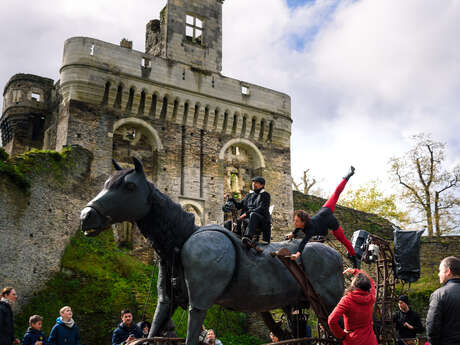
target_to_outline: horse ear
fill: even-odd
[[[139,161],[136,157],[132,157],[133,162],[135,167],[136,172],[139,172],[144,173],[143,165],[142,165],[141,161]]]
[[[120,171],[118,170],[123,170],[123,168],[115,161],[116,160],[112,158],[112,162],[115,169],[115,170]]]

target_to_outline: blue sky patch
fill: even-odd
[[[297,7],[302,6],[308,3],[313,3],[317,0],[286,0],[287,2],[288,7],[292,8],[296,8]]]

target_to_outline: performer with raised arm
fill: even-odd
[[[306,244],[312,236],[327,236],[328,232],[328,229],[331,229],[333,234],[346,248],[348,252],[348,256],[354,268],[357,268],[358,263],[354,249],[350,241],[345,236],[342,228],[333,213],[337,202],[341,193],[344,189],[349,179],[355,173],[355,168],[351,165],[350,170],[337,187],[331,196],[318,212],[317,214],[310,218],[306,212],[302,210],[298,210],[294,212],[294,222],[295,230],[285,237],[288,239],[294,238],[300,230],[305,233],[305,237],[301,242],[296,253],[291,256],[292,261],[299,258]]]

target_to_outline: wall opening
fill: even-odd
[[[246,133],[246,129],[247,123],[246,125],[247,121],[247,117],[245,116],[244,115],[243,120],[241,132],[241,136],[244,137]]]
[[[123,86],[124,85],[120,84],[117,89],[117,93],[114,105],[114,108],[120,109],[121,107],[122,98],[123,90]]]
[[[31,95],[31,100],[38,102],[42,101],[41,100],[41,96],[40,94],[36,92],[32,92]]]
[[[238,122],[238,118],[237,114],[234,114],[233,119],[232,131],[232,135],[236,135],[236,131]]]
[[[256,126],[256,120],[255,116],[252,120],[251,124],[250,137],[250,138],[254,138]]]
[[[165,121],[167,115],[168,103],[168,98],[166,95],[163,99],[162,109],[161,110],[160,115],[160,119],[161,121]]]
[[[261,120],[260,127],[259,136],[259,140],[262,141],[264,136],[265,128],[265,120]]]
[[[140,101],[138,111],[139,116],[144,114],[145,106],[145,102],[146,94],[144,90],[141,93]]]
[[[152,101],[149,113],[150,116],[152,116],[152,118],[155,118],[156,113],[157,101],[157,96],[154,92],[154,94],[152,94]]]
[[[125,111],[128,113],[131,113],[133,102],[134,97],[134,93],[135,91],[133,87],[131,87],[129,91],[129,95],[128,102],[127,102]]]
[[[110,91],[111,84],[108,80],[105,85],[105,89],[103,98],[102,103],[102,105],[106,105],[108,104],[108,100]]]

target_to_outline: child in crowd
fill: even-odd
[[[43,319],[40,315],[34,315],[29,318],[29,327],[22,341],[22,345],[49,345],[43,332],[41,332]]]
[[[80,336],[79,330],[75,322],[72,317],[73,315],[72,310],[68,305],[60,309],[60,316],[56,319],[56,323],[53,327],[50,333],[49,340],[48,338],[49,345],[81,345]]]

